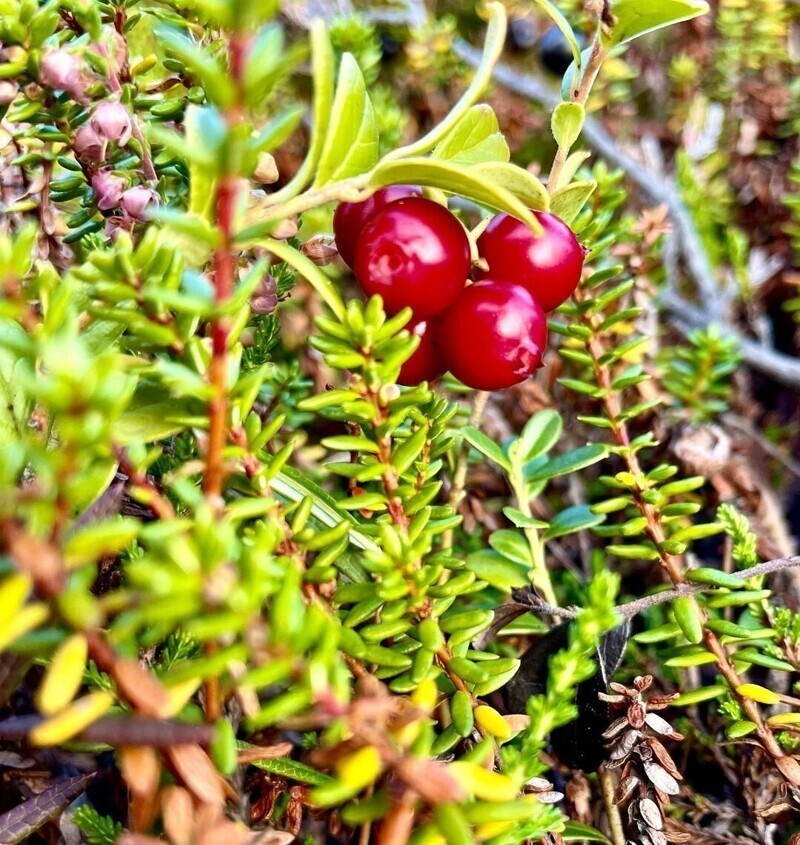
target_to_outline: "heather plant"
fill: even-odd
[[[0,248],[0,740],[7,769],[0,842],[83,840],[90,845],[321,841],[397,843],[686,842],[698,823],[677,742],[715,749],[722,771],[762,772],[770,803],[751,802],[741,832],[797,819],[798,614],[769,591],[770,579],[799,561],[765,557],[746,515],[711,489],[719,468],[691,438],[709,432],[729,404],[740,339],[708,326],[662,349],[646,323],[645,301],[662,284],[663,230],[629,215],[623,176],[578,147],[595,79],[634,39],[706,13],[700,0],[630,0],[586,5],[580,18],[593,37],[585,43],[551,2],[538,4],[566,41],[572,60],[548,119],[553,161],[515,162],[494,110],[483,101],[505,44],[507,11],[500,2],[482,5],[483,58],[448,108],[404,128],[411,107],[382,69],[382,44],[369,8],[339,16],[272,1],[133,2],[0,0],[0,148],[4,170]],[[429,222],[428,242],[453,231],[442,261],[393,270],[383,295],[361,296],[334,240],[334,211],[374,200],[398,185],[416,189],[359,224],[352,266],[362,292],[404,243],[397,219]],[[500,272],[482,247],[508,217],[531,243],[545,243],[556,217],[571,264],[559,261],[556,300],[542,305],[542,289],[482,275]],[[396,33],[411,69],[432,79],[454,76],[456,18],[425,18]],[[477,388],[508,364],[504,386],[522,382],[543,362],[537,404],[501,436],[487,430],[492,397]],[[501,336],[495,326],[457,320],[463,300],[512,286],[532,322]],[[681,467],[663,450],[655,414],[659,408],[682,436]],[[433,336],[446,366],[422,380],[409,367]],[[50,772],[35,796],[20,784],[31,766]],[[425,317],[436,327],[418,330],[420,316],[446,282],[451,286]],[[487,478],[482,508],[466,493]],[[477,347],[483,359],[460,368]]]

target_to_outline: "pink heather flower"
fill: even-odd
[[[90,119],[91,126],[100,137],[117,143],[121,146],[125,145],[131,137],[132,125],[130,116],[126,108],[120,102],[103,102],[97,106]]]
[[[122,197],[126,184],[124,179],[114,175],[108,171],[99,171],[92,179],[91,184],[96,197],[98,208],[103,211],[108,211],[118,206]]]
[[[135,220],[142,221],[146,219],[146,210],[152,204],[158,204],[158,196],[154,190],[145,186],[139,185],[126,190],[122,195],[120,204],[124,212]]]
[[[75,135],[73,143],[73,148],[76,156],[82,159],[99,163],[103,161],[105,156],[106,141],[98,135],[90,125],[86,124],[78,128]]]
[[[49,87],[67,92],[82,104],[87,101],[85,90],[88,82],[86,65],[81,58],[63,49],[59,49],[48,53],[43,57],[40,70],[40,82]]]

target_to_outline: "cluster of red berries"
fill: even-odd
[[[524,380],[540,367],[547,340],[546,314],[571,296],[580,279],[585,252],[568,226],[553,214],[535,212],[544,232],[537,238],[523,222],[506,214],[495,215],[476,242],[481,261],[473,273],[470,244],[465,228],[447,208],[422,196],[418,187],[391,185],[361,203],[340,203],[334,217],[334,232],[340,256],[353,270],[357,281],[366,295],[381,294],[387,314],[394,314],[407,307],[414,313],[409,329],[420,336],[419,346],[400,372],[399,383],[410,384],[434,380],[448,371],[470,388],[489,390],[507,388]]]

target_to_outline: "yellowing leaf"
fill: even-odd
[[[44,746],[49,746],[61,744],[71,739],[106,713],[114,703],[115,698],[112,693],[105,691],[95,691],[76,701],[69,707],[58,715],[43,722],[31,730],[29,734],[29,740],[33,745]]]
[[[20,637],[32,631],[45,621],[49,615],[49,608],[44,603],[35,603],[24,606],[13,618],[0,628],[0,650],[4,649]]]
[[[520,793],[517,784],[510,778],[495,771],[488,771],[475,763],[461,760],[449,764],[448,770],[464,788],[477,798],[489,801],[498,802],[513,800]]]
[[[88,654],[88,642],[83,634],[75,634],[63,642],[54,653],[51,663],[37,691],[36,704],[40,712],[46,715],[52,715],[68,705],[73,699],[80,688]]]
[[[742,696],[766,705],[773,705],[779,703],[781,699],[780,695],[766,688],[756,684],[746,683],[737,687],[737,693]]]
[[[383,764],[376,748],[372,746],[368,746],[338,761],[336,768],[337,774],[343,783],[351,790],[357,791],[374,782],[383,770]]]
[[[512,734],[511,728],[502,715],[493,708],[487,705],[480,705],[475,709],[474,714],[475,720],[480,728],[485,732],[495,737],[501,741],[505,741],[511,738]]]

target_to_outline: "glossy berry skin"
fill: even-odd
[[[421,196],[421,190],[415,186],[405,185],[393,185],[380,190],[362,202],[355,203],[341,202],[334,213],[333,224],[336,245],[340,255],[347,265],[352,269],[358,238],[365,225],[381,210],[390,203],[403,198],[414,196]]]
[[[488,270],[481,275],[499,281],[515,282],[526,287],[545,312],[552,311],[571,296],[580,281],[585,252],[570,228],[557,216],[543,212],[534,212],[544,231],[538,238],[526,224],[506,214],[495,216],[477,240],[478,252],[488,265]]]
[[[440,321],[437,334],[445,365],[464,385],[481,390],[499,390],[522,382],[541,366],[547,339],[547,326],[544,312],[523,286],[486,279],[466,288]]]
[[[553,25],[546,30],[539,41],[538,47],[540,60],[546,69],[561,77],[566,73],[573,61],[573,56],[569,43],[557,26]],[[585,41],[580,33],[576,33],[576,38],[581,49],[585,46]]]
[[[393,202],[375,215],[362,231],[356,250],[354,270],[357,281],[367,296],[381,295],[387,314],[394,314],[406,307],[412,308],[415,319],[419,320],[442,313],[455,299],[466,284],[471,264],[470,245],[464,228],[446,207],[424,198],[413,197]]]
[[[438,343],[435,321],[430,320],[418,322],[413,322],[406,326],[407,330],[420,336],[420,344],[410,358],[403,364],[397,382],[402,385],[414,386],[424,382],[431,382],[441,377],[446,370]]]

